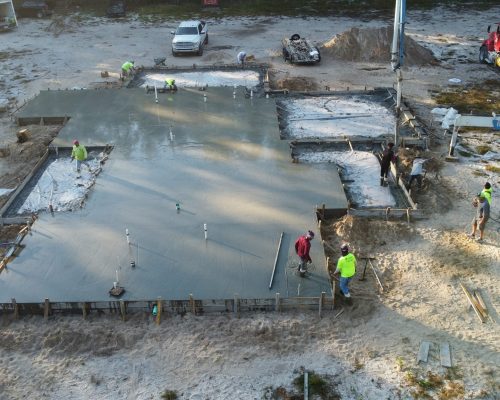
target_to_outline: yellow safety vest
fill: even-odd
[[[340,271],[341,277],[345,278],[349,278],[355,275],[356,271],[355,269],[356,263],[356,259],[354,255],[350,253],[338,259],[337,268]]]

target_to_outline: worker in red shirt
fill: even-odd
[[[310,249],[311,245],[310,241],[314,238],[314,233],[310,229],[306,234],[301,236],[296,240],[295,245],[295,249],[296,253],[300,259],[298,270],[300,276],[304,277],[307,271],[306,264],[313,262],[309,254]]]

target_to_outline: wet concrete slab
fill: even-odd
[[[110,299],[108,292],[117,277],[126,290],[123,299],[186,299],[191,293],[195,298],[212,299],[232,298],[236,294],[244,298],[271,298],[278,291],[283,296],[317,296],[323,291],[331,294],[319,235],[313,242],[311,254],[314,264],[307,279],[298,277],[295,270],[297,263],[293,245],[297,236],[312,228],[318,234],[313,206],[325,203],[328,208],[346,209],[347,203],[335,165],[293,164],[291,160],[288,142],[280,140],[274,99],[245,98],[242,88],[233,99],[232,88],[210,88],[207,92],[183,89],[173,94],[160,94],[156,104],[154,95],[139,89],[43,92],[24,108],[20,116],[70,116],[69,120],[53,144],[68,147],[75,137],[88,146],[111,144],[114,148],[83,208],[75,212],[48,214],[43,212],[34,225],[32,234],[24,239],[25,248],[0,276],[0,302],[9,302],[13,297],[19,302],[39,302],[46,298],[55,301],[94,301]],[[269,283],[282,231],[284,235],[272,291]],[[130,246],[124,233],[127,228],[130,234]],[[204,235],[204,223],[208,229],[208,240]],[[135,269],[129,264],[132,259],[136,264]]]

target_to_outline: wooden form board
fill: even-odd
[[[450,346],[448,342],[444,342],[440,344],[440,357],[441,365],[448,368],[452,367],[451,358]]]
[[[428,359],[428,354],[430,349],[431,343],[427,341],[423,341],[420,343],[420,347],[417,356],[417,363],[421,362],[421,361],[426,363]]]

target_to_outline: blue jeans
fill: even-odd
[[[76,167],[78,172],[80,172],[81,166],[82,164],[86,165],[89,170],[90,168],[90,167],[86,160],[77,160],[76,158],[75,162],[76,160]]]
[[[349,290],[348,286],[350,281],[351,281],[352,277],[347,278],[341,277],[340,278],[340,288],[343,294],[345,295],[349,294]]]

